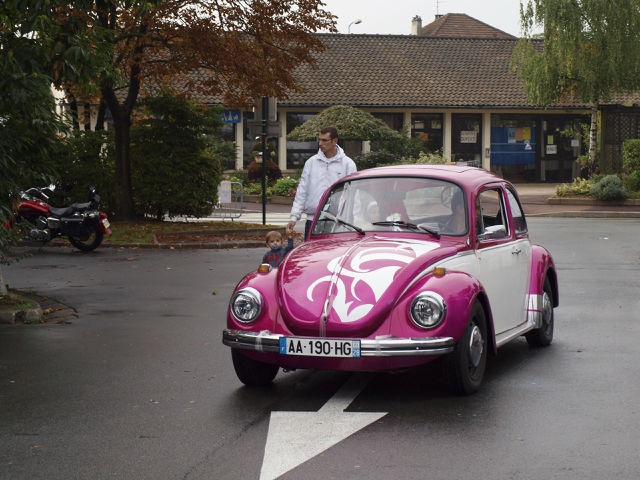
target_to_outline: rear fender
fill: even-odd
[[[552,289],[554,302],[553,306],[556,307],[559,305],[559,294],[556,270],[554,262],[549,252],[544,247],[537,245],[532,245],[531,262],[532,260],[529,295],[541,295],[543,291],[545,279],[548,278]]]
[[[100,232],[104,234],[111,235],[112,233],[107,215],[103,212],[99,212],[99,220],[97,228],[99,232]],[[105,221],[103,220],[106,220],[106,225],[109,225],[109,226],[105,226]]]

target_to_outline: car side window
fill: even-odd
[[[516,235],[526,234],[528,230],[525,217],[520,204],[517,199],[514,193],[509,189],[507,189],[507,196],[513,219],[514,229]]]
[[[489,189],[481,192],[476,199],[476,231],[479,241],[493,240],[507,237],[509,233],[502,194],[502,190],[498,189]]]

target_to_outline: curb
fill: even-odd
[[[564,197],[552,196],[547,199],[547,203],[550,205],[582,205],[618,207],[635,206],[640,206],[640,199],[630,199],[623,201],[602,201],[591,198],[577,197]]]
[[[72,323],[78,316],[76,310],[56,300],[40,295],[11,290],[10,294],[36,306],[23,310],[12,310],[7,307],[0,307],[0,325],[23,326],[56,325],[62,325]]]
[[[27,304],[32,306],[28,308],[17,308],[7,305],[0,306],[0,324],[16,325],[19,324],[34,324],[41,323],[43,318],[43,311],[39,303],[35,301],[32,297],[14,291],[10,291],[9,296],[19,302],[21,302],[21,307]]]

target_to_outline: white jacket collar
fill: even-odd
[[[344,156],[344,152],[342,148],[338,145],[336,145],[336,155],[330,158],[327,158],[320,148],[318,151],[318,158],[323,161],[328,163],[341,160]]]

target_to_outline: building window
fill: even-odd
[[[397,131],[401,131],[403,127],[403,121],[404,115],[401,113],[388,113],[371,113],[374,117],[379,119],[386,123],[392,129]]]
[[[417,138],[425,142],[426,148],[431,152],[442,151],[443,145],[443,115],[436,113],[414,113],[411,117],[411,135],[413,138]]]

